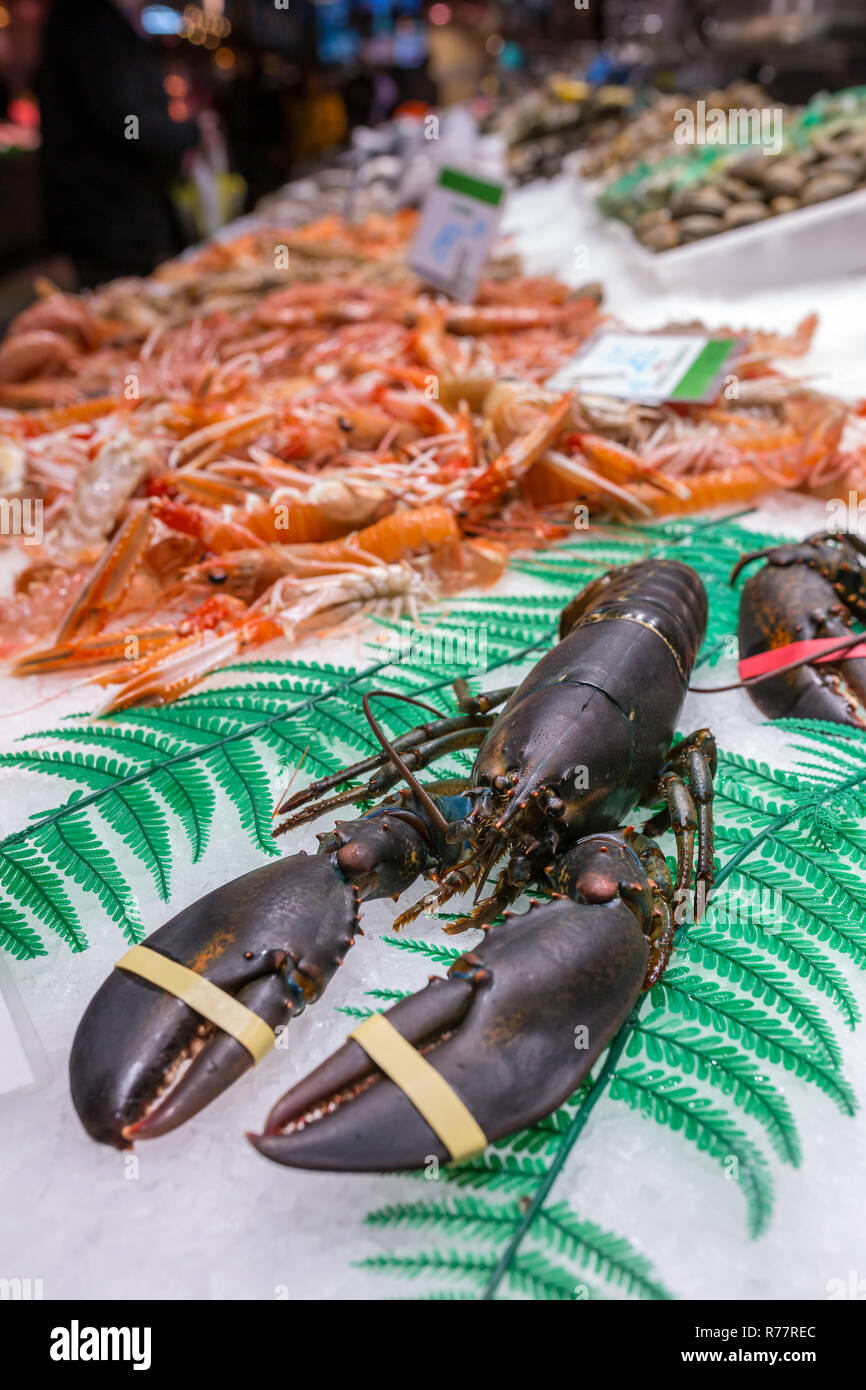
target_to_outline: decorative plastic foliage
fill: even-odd
[[[533,1231],[533,1248],[525,1248],[509,1262],[506,1275],[509,1290],[543,1300],[591,1300],[604,1297],[606,1287],[625,1295],[662,1300],[671,1296],[654,1276],[648,1261],[633,1250],[628,1242],[574,1216],[566,1203],[556,1203],[541,1210]],[[440,1237],[459,1236],[460,1246],[442,1251],[435,1247],[407,1256],[379,1255],[365,1260],[362,1267],[412,1280],[430,1276],[484,1289],[495,1272],[498,1258],[496,1248],[510,1239],[523,1220],[523,1210],[517,1201],[493,1204],[479,1197],[457,1197],[446,1200],[385,1206],[367,1216],[368,1226],[400,1228]],[[563,1256],[572,1262],[572,1269],[562,1263]],[[468,1296],[465,1290],[458,1290],[455,1296]]]
[[[682,1135],[707,1162],[735,1168],[751,1233],[765,1230],[772,1207],[771,1161],[799,1163],[800,1145],[792,1109],[800,1083],[813,1085],[846,1114],[855,1104],[840,1068],[839,1023],[854,1028],[860,1011],[839,962],[866,963],[866,736],[834,726],[787,723],[801,766],[792,774],[722,752],[716,796],[718,888],[702,923],[684,930],[665,979],[639,1004],[584,1088],[554,1115],[443,1175],[444,1197],[379,1208],[367,1221],[415,1243],[412,1251],[377,1254],[366,1267],[399,1276],[425,1297],[569,1297],[669,1297],[642,1254],[550,1198],[555,1183],[593,1108],[604,1096]],[[454,676],[478,677],[468,663],[442,663],[440,650],[417,644],[401,662],[378,662],[359,672],[321,664],[284,661],[239,662],[202,691],[166,708],[128,711],[92,721],[76,718],[28,739],[0,765],[71,781],[72,796],[0,842],[0,940],[21,959],[45,952],[36,925],[57,933],[74,951],[87,945],[74,897],[94,898],[130,941],[143,934],[135,898],[128,884],[130,859],[144,866],[166,901],[181,828],[194,861],[204,853],[219,799],[228,800],[250,841],[272,854],[271,815],[277,766],[302,764],[310,777],[330,772],[376,746],[360,707],[363,692],[384,686],[419,695],[444,711],[451,708],[449,687]],[[681,557],[700,570],[710,596],[710,625],[700,661],[718,661],[735,633],[737,593],[727,585],[731,566],[742,550],[772,541],[734,525],[679,521],[649,528],[611,528],[512,564],[535,587],[531,596],[465,599],[438,610],[435,632],[484,628],[488,672],[507,665],[518,673],[554,641],[559,611],[570,596],[607,568],[655,554]],[[391,944],[445,967],[458,951],[418,939],[388,938]],[[393,735],[412,726],[412,707],[383,701],[379,717]],[[457,753],[436,765],[439,776],[467,770],[470,755]],[[370,993],[377,1008],[400,996],[384,987]]]
[[[270,834],[275,763],[302,767],[312,777],[336,770],[350,758],[377,748],[361,708],[361,694],[382,685],[422,695],[443,710],[450,708],[450,685],[455,676],[476,677],[472,663],[442,661],[447,638],[474,629],[484,633],[487,670],[530,662],[555,640],[558,615],[568,596],[612,563],[654,553],[682,552],[697,527],[676,523],[635,532],[618,527],[557,551],[542,591],[526,597],[469,599],[443,606],[435,616],[437,642],[411,645],[406,661],[380,661],[359,672],[322,663],[265,660],[237,663],[204,690],[167,707],[127,710],[98,719],[73,718],[52,729],[27,735],[21,750],[0,755],[0,767],[51,775],[75,786],[68,800],[0,842],[0,943],[20,960],[45,953],[36,923],[61,936],[74,951],[87,945],[80,915],[68,891],[69,880],[95,899],[131,942],[142,938],[141,917],[122,862],[130,855],[147,870],[161,899],[169,901],[171,877],[181,829],[194,863],[204,854],[220,796],[229,800],[247,837],[266,854],[278,853]],[[383,702],[380,718],[393,734],[412,726],[416,717],[410,706]],[[733,528],[718,575],[742,548],[740,528]],[[467,760],[456,755],[442,766],[445,773],[466,770]],[[729,589],[725,596],[730,632],[734,600]],[[532,572],[532,561],[515,566]],[[708,544],[701,533],[702,557]]]
[[[489,1240],[508,1229],[512,1247],[499,1262],[487,1260],[487,1281],[481,1280],[476,1220],[447,1197],[440,1199],[443,1232],[465,1243],[448,1251],[447,1278],[483,1285],[487,1298],[499,1291],[560,1299],[569,1278],[579,1290],[580,1274],[560,1263],[567,1246],[550,1249],[553,1228],[547,1196],[591,1109],[603,1094],[681,1135],[736,1180],[744,1198],[749,1231],[756,1236],[766,1230],[772,1210],[771,1158],[797,1166],[802,1152],[791,1103],[798,1093],[791,1080],[813,1084],[845,1114],[854,1114],[855,1099],[842,1073],[838,1031],[820,1005],[829,1004],[848,1029],[859,1022],[858,1004],[837,962],[847,957],[863,968],[866,955],[866,734],[805,721],[781,721],[779,727],[796,736],[797,772],[786,772],[721,752],[715,802],[717,848],[721,862],[715,894],[701,923],[683,929],[672,964],[649,998],[641,1001],[609,1050],[600,1070],[565,1107],[531,1129],[489,1148],[479,1159],[441,1173],[448,1184],[525,1198],[519,1216],[509,1201],[483,1213]],[[446,1268],[429,1262],[429,1251],[413,1257],[378,1255],[368,1267],[387,1272],[445,1277]],[[419,1204],[417,1222],[389,1206],[371,1214],[372,1224],[435,1229],[430,1202]],[[622,1283],[614,1265],[595,1270],[622,1294],[660,1298],[654,1279]],[[457,952],[419,940],[398,938],[393,944],[446,966]],[[526,1251],[539,1254],[559,1272],[529,1289],[523,1261]]]

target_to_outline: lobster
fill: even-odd
[[[851,618],[866,619],[866,542],[852,533],[818,532],[801,542],[747,553],[741,557],[731,574],[731,584],[745,567],[762,558],[768,562],[745,582],[739,608],[738,635],[742,682],[759,708],[768,718],[795,717],[824,720],[866,728],[866,657],[859,649],[860,638],[852,631]],[[778,650],[777,658],[764,656]]]
[[[358,933],[361,902],[404,893],[422,874],[435,885],[397,924],[474,887],[474,906],[446,930],[484,926],[484,942],[455,961],[448,975],[395,1005],[383,1018],[468,1111],[483,1142],[511,1133],[556,1108],[578,1087],[646,988],[660,978],[673,947],[675,929],[692,897],[699,916],[713,881],[712,803],[716,745],[706,728],[672,745],[674,729],[707,619],[706,593],[696,572],[674,560],[649,560],[609,572],[589,585],[561,613],[560,639],[519,685],[475,697],[456,681],[458,714],[434,719],[389,742],[370,709],[371,699],[409,697],[371,690],[362,703],[383,752],[310,785],[281,804],[278,834],[344,805],[390,793],[371,810],[320,835],[317,855],[296,854],[258,869],[187,907],[148,939],[149,952],[188,968],[275,1029],[319,997]],[[249,1047],[177,996],[127,970],[122,960],[91,1002],[78,1028],[69,1062],[73,1101],[91,1136],[120,1148],[170,1131],[208,1104],[254,1062]],[[293,1166],[363,1170],[413,1167],[455,1151],[354,1038],[274,1106],[262,1134],[247,1136],[264,1156]],[[445,753],[465,746],[478,749],[469,779],[422,785],[415,773]],[[676,839],[677,865],[673,879],[654,837],[670,826]],[[525,888],[552,895],[520,915],[509,909]],[[623,823],[634,808],[662,801],[641,832]],[[348,791],[335,789],[362,776],[368,780]]]

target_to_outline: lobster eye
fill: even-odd
[[[225,569],[218,569],[208,571],[208,579],[211,584],[216,585],[224,584],[227,580],[228,574]]]

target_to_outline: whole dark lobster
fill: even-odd
[[[744,567],[762,558],[768,562],[744,584],[740,605],[738,629],[741,675],[753,668],[747,663],[775,650],[780,654],[769,673],[746,676],[743,682],[759,709],[770,718],[792,717],[820,719],[866,728],[866,657],[848,654],[857,640],[851,629],[851,618],[866,619],[866,544],[855,534],[820,532],[800,542],[748,553],[740,558],[731,575],[732,584]]]
[[[529,886],[553,892],[552,899],[488,928],[482,945],[457,960],[448,975],[398,1004],[385,1016],[461,1099],[488,1140],[502,1137],[550,1112],[575,1090],[645,989],[661,976],[691,888],[697,832],[696,912],[713,881],[712,786],[716,749],[707,729],[670,746],[706,620],[706,597],[700,578],[683,563],[658,559],[612,571],[587,587],[562,613],[559,642],[517,687],[474,698],[458,683],[458,716],[437,719],[389,742],[370,713],[368,694],[363,703],[384,751],[296,794],[280,809],[294,814],[276,833],[348,802],[372,798],[404,780],[408,786],[360,818],[322,835],[317,856],[295,855],[252,872],[189,907],[150,937],[147,946],[217,985],[274,1028],[318,998],[355,937],[360,901],[401,894],[422,874],[436,882],[434,892],[403,916],[475,886],[475,907],[449,930],[491,922]],[[92,1137],[119,1147],[167,1132],[200,1110],[253,1063],[238,1038],[205,1021],[188,1005],[120,964],[93,999],[78,1028],[70,1061],[73,1100]],[[352,1040],[276,1104],[263,1135],[249,1137],[266,1156],[295,1166],[371,1170],[412,1167],[451,1152],[406,1096]],[[479,747],[468,785],[420,784],[414,773],[448,750]],[[664,806],[641,832],[620,828],[634,807],[663,799]],[[671,825],[677,841],[675,882],[652,835]],[[338,784],[368,774],[366,784],[323,801]],[[502,863],[491,893],[483,896],[490,871]]]

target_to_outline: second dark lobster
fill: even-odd
[[[866,728],[866,657],[846,654],[856,639],[851,619],[866,621],[866,543],[854,533],[819,532],[798,543],[775,546],[743,555],[732,572],[731,583],[744,568],[760,560],[767,562],[745,582],[740,602],[738,631],[740,664],[770,653],[778,654],[772,671],[764,676],[747,678],[749,693],[760,710],[770,718],[811,718]]]

